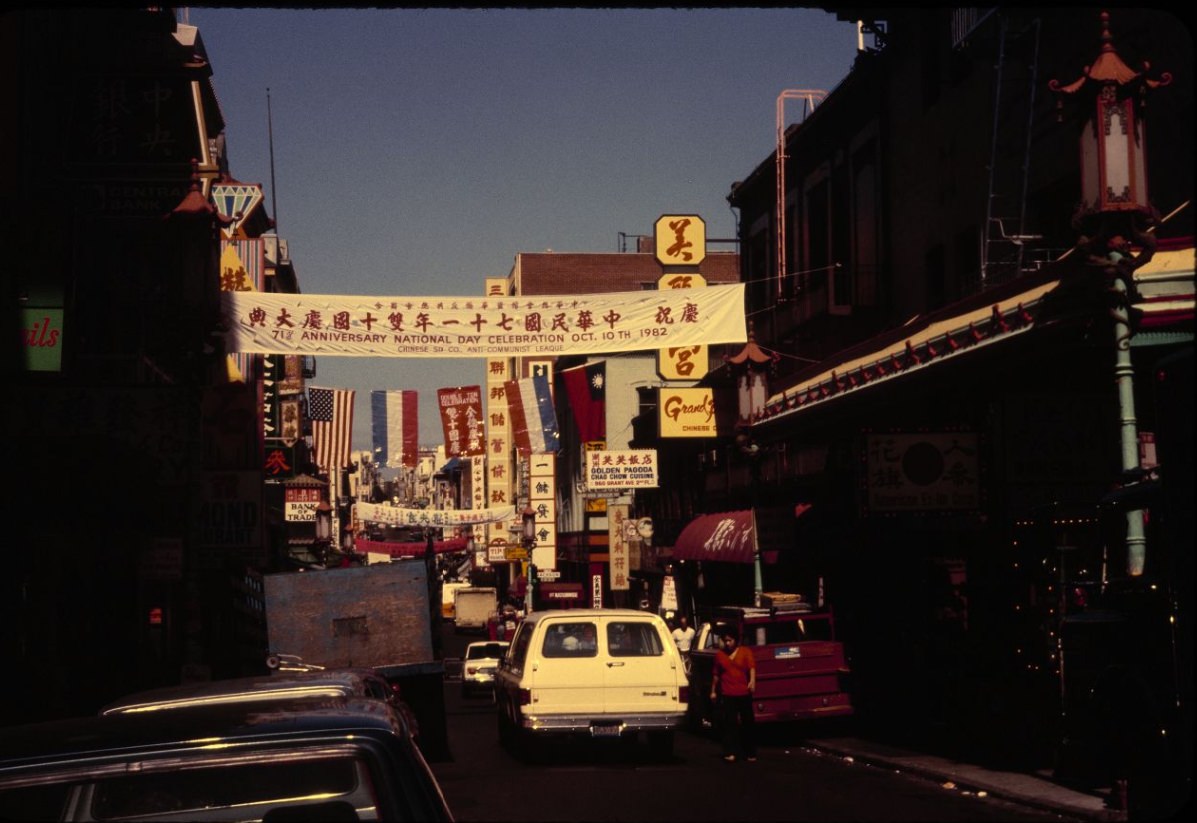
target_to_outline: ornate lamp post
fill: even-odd
[[[1078,100],[1081,123],[1080,142],[1082,201],[1073,223],[1081,235],[1077,245],[1089,264],[1102,270],[1111,299],[1116,349],[1115,376],[1119,398],[1123,478],[1132,480],[1140,471],[1130,341],[1132,334],[1130,308],[1136,297],[1133,272],[1151,259],[1157,246],[1153,231],[1158,218],[1147,197],[1146,148],[1143,114],[1149,90],[1171,83],[1171,74],[1164,73],[1154,80],[1146,75],[1127,66],[1116,52],[1109,26],[1109,12],[1101,12],[1102,42],[1099,56],[1081,78],[1064,85],[1053,79],[1048,87],[1058,94],[1057,108],[1062,117],[1064,96]],[[1143,509],[1136,509],[1126,513],[1127,575],[1143,575],[1146,550]]]

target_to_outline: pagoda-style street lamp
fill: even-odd
[[[1146,62],[1141,73],[1127,66],[1114,48],[1109,13],[1102,11],[1101,54],[1079,79],[1064,85],[1053,79],[1048,86],[1058,95],[1057,106],[1061,121],[1066,97],[1078,101],[1077,111],[1081,118],[1080,149],[1082,201],[1073,221],[1081,236],[1076,247],[1085,255],[1086,262],[1102,271],[1112,302],[1116,349],[1115,375],[1120,409],[1123,479],[1133,479],[1140,471],[1130,340],[1133,331],[1130,324],[1131,305],[1136,299],[1133,272],[1154,256],[1156,213],[1148,198],[1144,111],[1149,90],[1171,83],[1171,74],[1163,73],[1156,79],[1148,78]],[[1143,575],[1146,550],[1143,509],[1127,511],[1127,573],[1131,576]]]

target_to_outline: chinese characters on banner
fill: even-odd
[[[438,408],[445,440],[447,457],[485,455],[485,438],[481,391],[479,386],[438,389]]]
[[[621,590],[629,590],[630,555],[625,524],[628,518],[629,505],[620,503],[608,505],[609,571],[610,590],[614,591]]]
[[[702,288],[544,296],[480,297],[379,297],[226,291],[221,294],[223,321],[226,325],[226,347],[229,352],[402,357],[551,357],[569,354],[598,354],[747,341],[743,283]]]

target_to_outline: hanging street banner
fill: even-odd
[[[699,288],[570,295],[411,297],[381,297],[228,291],[221,294],[228,353],[270,353],[334,356],[378,356],[444,358],[589,354],[747,342],[743,283]]]
[[[388,525],[427,528],[436,528],[466,526],[511,520],[515,514],[514,505],[485,509],[440,510],[405,508],[387,505],[357,502],[354,506],[354,519]]]

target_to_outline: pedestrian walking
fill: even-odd
[[[756,684],[756,670],[755,659],[750,649],[738,645],[738,634],[731,628],[724,628],[721,637],[723,648],[716,652],[710,698],[717,701],[721,730],[723,759],[730,763],[735,762],[741,755],[749,762],[756,762],[755,721],[752,702]]]
[[[695,636],[695,629],[689,625],[687,616],[683,614],[678,617],[677,626],[673,629],[672,634],[673,639],[679,651],[687,656],[691,649],[692,642]]]

